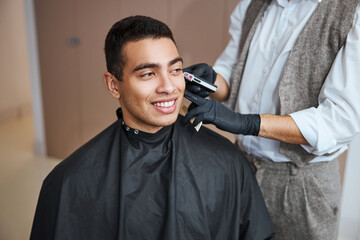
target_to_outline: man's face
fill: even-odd
[[[182,70],[182,61],[175,45],[171,39],[166,38],[154,39],[150,38],[128,43],[123,47],[123,55],[126,59],[126,63],[123,69],[123,81],[116,81],[118,85],[120,95],[119,100],[123,113],[124,120],[127,125],[133,128],[143,131],[153,133],[159,130],[163,127],[174,123],[177,119],[182,102],[185,85]]]

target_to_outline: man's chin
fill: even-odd
[[[167,116],[161,117],[163,118],[157,119],[159,120],[158,122],[159,126],[166,127],[164,126],[168,126],[174,124],[177,119],[179,114],[177,110],[176,113],[173,113]]]

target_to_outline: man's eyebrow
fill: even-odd
[[[137,66],[133,69],[133,73],[134,72],[144,69],[149,68],[160,68],[160,65],[155,63],[143,63],[145,64],[141,64]]]
[[[160,65],[156,63],[145,63],[141,64],[135,67],[133,71],[134,72],[144,69],[149,68],[160,68]],[[172,60],[168,63],[168,66],[170,66],[180,61],[181,62],[183,62],[183,59],[180,57],[178,57]]]
[[[168,66],[170,66],[180,61],[182,63],[183,63],[183,59],[180,57],[178,57],[172,60],[168,63]]]

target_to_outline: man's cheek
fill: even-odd
[[[181,89],[179,90],[184,91],[185,87],[185,81],[183,77],[182,77],[177,81],[178,85],[178,89]]]

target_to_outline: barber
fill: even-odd
[[[256,176],[274,224],[276,235],[275,239],[337,239],[340,193],[340,176],[337,157],[347,149],[349,143],[360,131],[360,82],[359,78],[360,54],[360,13],[359,0],[241,0],[232,13],[230,29],[231,39],[224,51],[217,60],[213,68],[206,64],[192,65],[184,70],[218,86],[218,90],[210,95],[211,99],[204,101],[197,105],[193,104],[185,119],[186,121],[195,117],[194,126],[201,122],[214,124],[220,129],[236,134],[236,144],[246,154],[256,170]],[[188,83],[186,89],[202,97],[207,97],[209,93],[197,85]],[[228,107],[219,102],[227,100]]]

